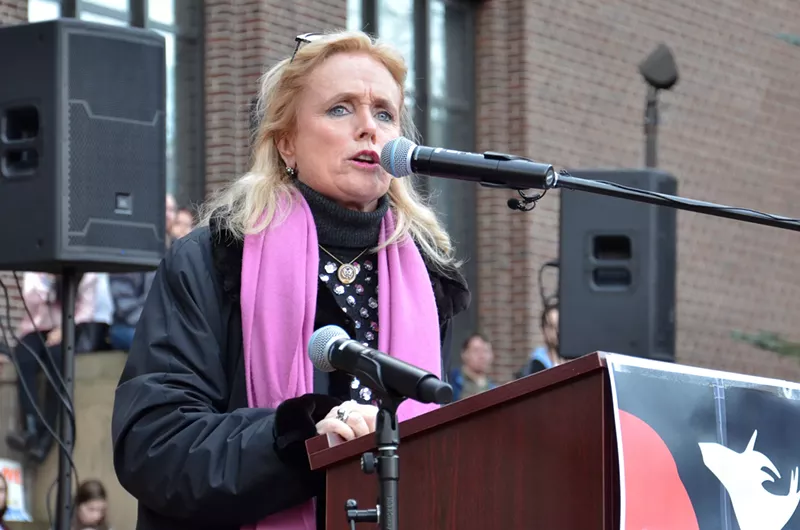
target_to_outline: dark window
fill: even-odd
[[[468,151],[475,150],[474,73],[474,1],[465,0],[348,0],[348,28],[365,30],[395,45],[404,55],[409,65],[406,103],[414,113],[414,119],[426,145],[439,146]],[[476,250],[476,184],[444,179],[425,179],[421,186],[433,199],[432,203],[457,246],[459,258],[466,260],[464,272],[474,291],[477,287]],[[452,355],[458,356],[458,347],[477,326],[477,300],[475,296],[470,311],[458,318],[454,330]],[[458,357],[453,357],[453,364],[458,364]]]

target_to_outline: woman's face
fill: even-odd
[[[104,521],[107,509],[107,501],[102,499],[98,499],[84,502],[78,506],[78,519],[81,524],[89,526],[96,525]]]
[[[392,177],[381,168],[379,161],[384,144],[400,135],[400,106],[402,102],[401,90],[388,70],[378,61],[364,54],[340,53],[329,58],[308,75],[307,86],[299,96],[296,128],[293,135],[279,142],[279,148],[286,164],[297,169],[299,179],[310,187],[347,208],[363,211],[375,210],[379,198],[387,193]]]

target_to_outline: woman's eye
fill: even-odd
[[[340,116],[346,114],[349,110],[342,105],[338,105],[331,108],[328,112],[328,114],[334,116]]]
[[[394,121],[394,116],[390,113],[386,111],[380,111],[378,114],[379,118],[383,121],[390,122]]]

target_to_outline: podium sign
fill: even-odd
[[[800,527],[800,386],[795,383],[677,365],[606,353],[605,359],[611,384],[617,437],[620,481],[620,530],[662,529],[701,530],[776,530]]]

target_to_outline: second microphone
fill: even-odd
[[[369,348],[354,340],[339,326],[329,325],[318,329],[311,337],[308,348],[309,356],[314,366],[322,371],[328,372],[340,370],[356,377],[376,391],[381,387],[395,394],[424,403],[434,403],[443,405],[451,402],[453,397],[452,387],[431,373],[381,352]]]

